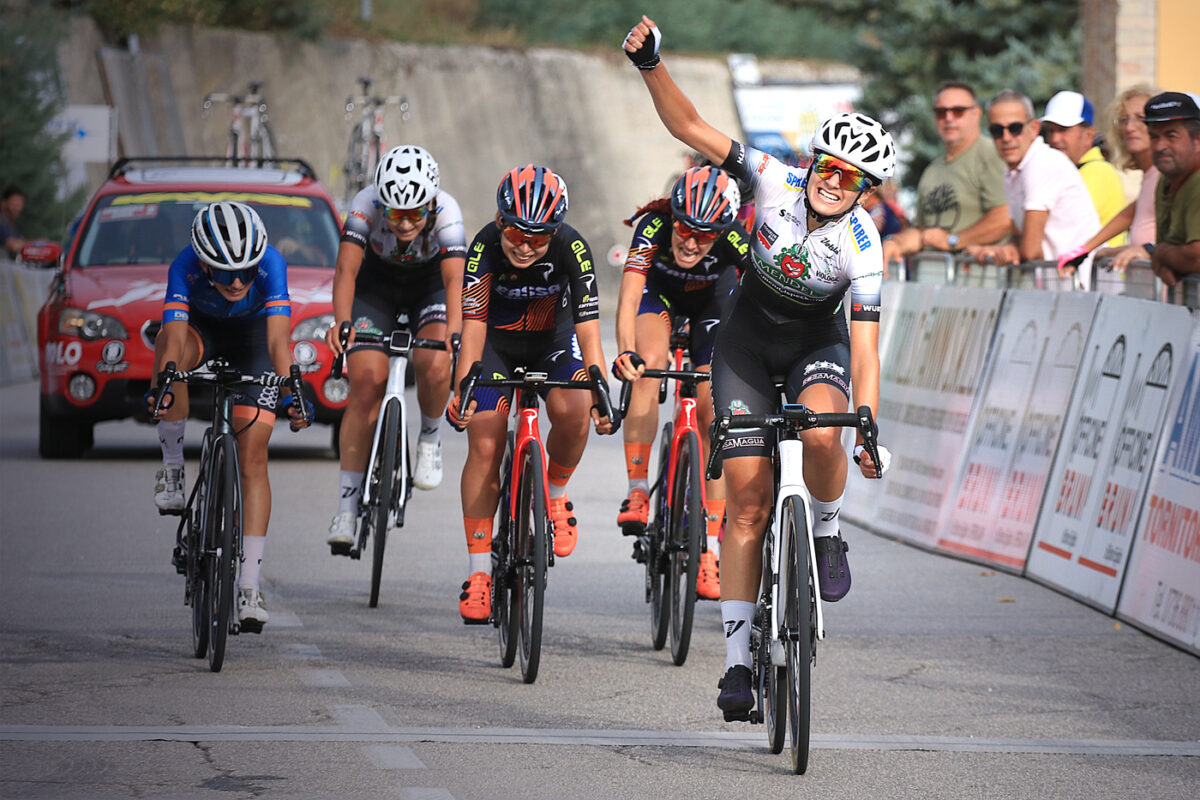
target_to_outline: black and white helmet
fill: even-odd
[[[424,148],[413,145],[402,145],[389,150],[381,159],[376,170],[374,183],[379,201],[388,208],[403,210],[418,208],[427,204],[436,196],[439,188],[439,175],[438,164]]]
[[[266,228],[256,211],[247,204],[234,201],[221,201],[208,204],[198,212],[193,221],[191,235],[192,246],[202,262],[214,269],[232,271],[241,270],[257,266],[265,254],[268,238]]]
[[[861,113],[852,112],[836,114],[822,122],[812,140],[811,152],[823,152],[841,159],[859,168],[879,184],[894,176],[896,161],[896,152],[892,137],[877,121]]]

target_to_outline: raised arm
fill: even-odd
[[[673,80],[659,57],[660,33],[651,19],[644,15],[641,20],[630,32],[622,45],[630,59],[639,69],[663,124],[672,135],[716,164],[721,164],[728,156],[732,141],[730,137],[714,128],[701,118],[694,105]]]

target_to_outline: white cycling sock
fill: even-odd
[[[469,553],[469,574],[480,572],[491,575],[492,569],[491,551],[482,553]]]
[[[440,433],[441,417],[428,417],[421,413],[421,426],[419,434],[419,441],[424,442],[440,442]]]
[[[360,498],[361,486],[364,473],[344,470],[340,470],[340,496],[338,513],[349,512],[357,514]]]
[[[265,545],[266,536],[244,536],[243,541],[243,557],[239,577],[239,588],[248,588],[259,589],[259,579]]]
[[[156,428],[161,448],[164,465],[184,465],[183,445],[187,418],[174,421],[161,420],[157,423]]]
[[[836,535],[839,530],[838,517],[844,494],[832,501],[825,502],[814,499],[810,500],[813,517],[812,524],[814,538]]]
[[[725,634],[726,652],[726,669],[738,665],[750,667],[752,663],[750,644],[751,623],[755,608],[754,602],[730,600],[720,603]]]

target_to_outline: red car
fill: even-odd
[[[305,162],[281,159],[276,167],[225,167],[223,159],[120,159],[87,207],[67,250],[60,275],[37,319],[41,384],[39,450],[43,458],[78,458],[92,445],[95,422],[133,417],[148,422],[143,399],[153,368],[153,340],[159,328],[168,266],[190,240],[190,226],[197,209],[215,200],[238,200],[252,205],[266,224],[270,243],[287,259],[294,361],[302,366],[318,422],[337,423],[345,407],[348,383],[330,376],[332,357],[323,337],[332,320],[332,282],[341,226],[333,200]],[[199,401],[192,408],[207,411]]]

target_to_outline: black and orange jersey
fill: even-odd
[[[564,223],[550,242],[546,253],[528,267],[517,269],[504,254],[500,242],[500,229],[492,221],[479,231],[468,250],[462,294],[462,319],[486,322],[491,330],[514,332],[541,332],[555,329],[560,315],[570,314],[575,324],[599,318],[599,308],[595,264],[589,245],[574,228]]]
[[[672,218],[670,214],[651,211],[642,216],[634,225],[634,232],[623,271],[641,273],[661,291],[673,296],[680,296],[684,293],[714,288],[724,272],[732,267],[739,277],[751,266],[749,233],[737,222],[722,233],[715,241],[711,250],[692,267],[685,269],[675,264],[671,243]]]

